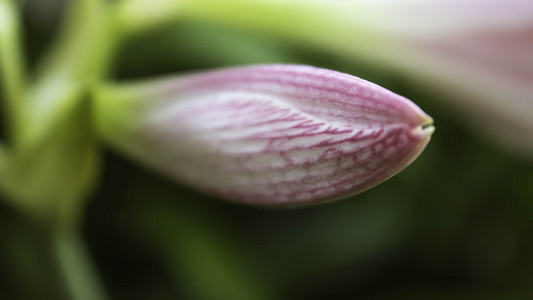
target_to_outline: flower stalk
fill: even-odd
[[[28,100],[31,104],[29,113],[32,120],[40,120],[32,123],[24,133],[23,140],[27,148],[39,143],[39,139],[46,138],[48,132],[53,130],[64,116],[72,111],[83,98],[91,87],[105,76],[109,67],[109,62],[116,46],[116,29],[114,25],[114,15],[109,3],[105,1],[79,0],[70,3],[66,19],[64,23],[57,42],[47,55],[40,66],[37,78],[29,91]]]
[[[5,122],[9,141],[13,146],[17,146],[19,142],[18,139],[23,128],[25,121],[24,91],[26,86],[25,71],[25,64],[22,55],[21,39],[20,34],[20,24],[19,15],[16,8],[17,4],[9,0],[0,0],[0,77],[4,101],[3,106]]]
[[[78,233],[74,230],[68,228],[63,230],[58,230],[53,233],[52,240],[52,247],[57,259],[60,273],[67,289],[67,293],[72,300],[104,300],[109,299],[105,293],[99,278],[96,275],[97,273],[92,264],[85,246]]]
[[[95,82],[101,80],[108,66],[114,43],[111,13],[105,1],[80,0],[70,2],[67,15],[59,41],[47,56],[34,81],[25,83],[23,73],[23,59],[18,41],[18,29],[15,25],[16,8],[12,1],[0,0],[0,21],[11,26],[0,26],[0,58],[3,84],[6,88],[6,114],[9,118],[9,135],[11,143],[0,149],[0,186],[2,198],[29,216],[38,224],[46,228],[53,244],[53,251],[64,283],[70,298],[75,300],[106,299],[80,239],[78,231],[83,213],[83,206],[98,173],[99,155],[90,118],[91,112],[88,91]]]

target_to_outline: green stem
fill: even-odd
[[[87,250],[79,234],[74,230],[57,229],[53,234],[53,244],[54,250],[61,273],[63,281],[67,288],[69,296],[73,300],[104,300],[109,299],[105,293],[101,283],[92,264]]]
[[[5,122],[8,129],[8,136],[13,145],[17,146],[22,124],[23,124],[25,79],[25,65],[21,50],[20,31],[19,24],[20,26],[19,14],[16,8],[14,1],[6,0],[0,0],[0,78],[4,102],[4,110]]]
[[[28,96],[31,105],[29,113],[33,121],[22,134],[22,145],[29,148],[39,144],[39,140],[50,137],[50,131],[57,130],[63,126],[60,122],[67,116],[73,114],[89,88],[105,75],[113,49],[116,45],[113,15],[106,0],[74,0],[69,3],[67,15],[57,42],[45,58]],[[78,231],[80,224],[80,205],[84,205],[78,199],[66,199],[57,202],[57,224],[52,233],[53,250],[65,286],[72,300],[104,300],[109,299],[105,292]]]
[[[109,67],[109,61],[117,44],[114,12],[111,5],[104,0],[78,0],[72,2],[68,8],[67,18],[64,23],[58,41],[45,58],[40,68],[35,84],[30,90],[28,97],[31,103],[31,119],[39,121],[31,123],[29,129],[25,131],[23,139],[24,145],[35,143],[38,139],[47,135],[46,131],[53,130],[55,122],[58,120],[80,101],[84,92],[103,78]]]

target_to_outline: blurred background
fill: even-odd
[[[136,163],[105,147],[104,166],[101,179],[86,208],[83,233],[96,269],[112,299],[415,299],[531,299],[533,291],[533,161],[530,157],[516,155],[487,134],[481,134],[436,90],[429,89],[398,72],[289,39],[189,18],[177,19],[125,42],[117,55],[114,76],[116,80],[136,79],[236,65],[266,63],[301,63],[336,70],[364,78],[409,98],[435,119],[436,130],[427,148],[414,163],[392,179],[362,194],[330,204],[294,209],[270,209],[231,204],[204,195],[141,167]],[[0,299],[60,299],[61,291],[41,228],[4,202],[0,202]],[[62,1],[28,1],[24,10],[25,42],[31,68],[53,40],[62,12]]]

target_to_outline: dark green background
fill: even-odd
[[[457,115],[440,95],[399,74],[339,55],[268,36],[187,20],[182,20],[150,32],[126,43],[117,56],[114,80],[150,78],[185,71],[246,64],[269,63],[302,63],[341,71],[370,80],[411,99],[435,119],[436,131],[428,147],[414,163],[394,178],[364,193],[335,203],[296,209],[268,209],[225,203],[168,180],[105,147],[104,165],[101,179],[87,206],[83,232],[99,273],[112,299],[441,299],[528,299],[533,296],[533,161],[520,157],[515,157],[488,136],[481,136]],[[0,203],[0,299],[56,299],[60,295],[52,258],[48,258],[49,246],[42,236],[42,230],[20,213]],[[26,47],[32,66],[51,41],[59,14],[50,14],[44,23],[38,23],[26,12]]]

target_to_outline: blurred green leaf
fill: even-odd
[[[150,248],[164,266],[173,276],[177,285],[183,286],[186,299],[281,299],[275,288],[268,283],[273,279],[260,271],[261,265],[250,251],[236,239],[227,226],[205,209],[193,203],[194,199],[177,199],[173,194],[160,191],[143,189],[134,192],[136,199],[126,214],[128,223],[145,246]],[[144,205],[145,199],[151,199],[149,207]]]

